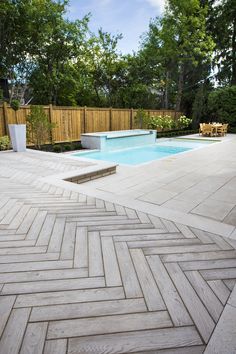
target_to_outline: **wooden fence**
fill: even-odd
[[[50,122],[55,123],[55,128],[52,129],[52,141],[57,143],[64,142],[79,141],[82,133],[87,133],[103,131],[126,130],[140,128],[139,123],[134,119],[138,110],[134,109],[101,108],[75,107],[63,107],[50,105],[43,108],[48,117]],[[0,137],[8,134],[8,124],[25,123],[27,115],[30,113],[30,106],[23,106],[16,112],[5,103],[0,108]],[[144,110],[150,115],[168,115],[175,119],[183,113],[172,110]]]

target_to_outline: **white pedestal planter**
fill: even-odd
[[[26,125],[24,124],[9,124],[9,129],[12,146],[14,151],[17,152],[22,152],[26,151]]]

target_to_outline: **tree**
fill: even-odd
[[[193,98],[192,108],[193,128],[198,128],[200,122],[205,120],[206,119],[207,109],[207,99],[209,92],[209,87],[208,83],[201,83],[196,91],[194,99]]]
[[[77,58],[77,68],[83,77],[84,87],[86,86],[92,92],[92,99],[97,106],[115,106],[117,102],[117,92],[122,84],[123,77],[124,63],[120,55],[117,50],[117,43],[123,37],[120,35],[112,35],[99,29],[98,34],[91,34],[84,49],[83,56]]]
[[[175,38],[175,23],[174,20],[171,26],[170,19],[168,24],[165,18],[156,18],[150,22],[148,33],[143,37],[142,52],[150,64],[150,71],[153,76],[152,86],[154,86],[161,96],[161,106],[167,109],[174,104],[170,98],[170,97],[175,85],[176,73],[176,56],[177,50]]]
[[[5,78],[8,74],[8,68],[18,62],[21,51],[18,44],[19,42],[17,36],[19,35],[16,30],[19,26],[18,21],[19,23],[19,17],[16,8],[11,1],[7,0],[0,1],[0,74],[1,78]],[[14,42],[14,47],[12,46]]]
[[[11,85],[11,94],[10,101],[15,98],[20,100],[27,91],[31,93],[32,104],[78,105],[146,108],[185,109],[187,114],[191,113],[194,100],[195,121],[198,121],[197,104],[200,100],[201,86],[208,82],[211,70],[211,61],[214,45],[211,35],[211,28],[218,25],[209,17],[208,6],[211,10],[216,0],[168,0],[163,17],[152,20],[147,33],[143,35],[140,51],[126,56],[119,53],[117,46],[122,34],[113,35],[100,29],[97,34],[91,33],[89,29],[90,14],[80,20],[70,21],[66,18],[68,0],[1,0],[0,5],[0,33],[1,85],[7,88],[6,77]],[[221,62],[219,75],[223,75],[223,63],[225,76],[229,83],[229,76],[234,78],[233,53],[227,49],[226,57],[231,58],[230,71],[226,66],[226,60]],[[224,35],[221,42],[217,33],[215,37],[220,44],[218,49],[232,47],[235,39],[233,27],[230,27],[230,41]],[[232,13],[228,14],[230,5],[234,0],[222,0],[222,13],[226,14],[228,27]]]
[[[203,63],[211,60],[212,53],[214,48],[214,43],[210,35],[207,34],[206,27],[206,23],[207,7],[202,5],[199,0],[184,0],[180,2],[176,0],[169,0],[169,6],[165,15],[167,24],[173,24],[173,19],[175,23],[175,29],[174,31],[178,50],[177,54],[178,70],[178,88],[176,100],[176,110],[180,110],[184,84],[184,79],[187,63],[196,66],[200,63]]]
[[[56,18],[62,18],[68,1],[66,0],[58,2],[51,0],[3,0],[0,4],[0,46],[1,78],[6,78],[10,81],[11,87],[11,92],[10,101],[14,98],[21,99],[28,84],[31,73],[37,61],[37,57],[41,51],[42,45],[46,45],[46,35],[54,27]]]
[[[208,108],[211,115],[212,119],[218,121],[222,121],[231,124],[232,126],[236,126],[236,85],[234,85],[234,86],[222,88],[218,88],[210,93],[209,97],[208,98]]]
[[[144,50],[149,51],[150,56],[156,55],[156,66],[158,70],[159,77],[163,83],[164,106],[169,108],[169,91],[174,89],[176,93],[175,104],[175,109],[180,111],[184,88],[185,78],[198,66],[210,61],[212,53],[214,47],[214,43],[211,37],[206,30],[206,23],[207,7],[202,5],[200,0],[182,0],[181,2],[177,0],[169,0],[163,18],[157,18],[150,23],[149,31],[144,40],[143,46]]]
[[[53,0],[3,0],[0,4],[0,46],[1,78],[7,78],[10,82],[12,87],[10,101],[13,98],[21,99],[30,82],[37,102],[58,104],[58,91],[67,76],[70,66],[71,61],[78,56],[80,49],[84,43],[88,25],[89,17],[85,16],[82,20],[70,21],[65,18],[68,0],[55,1]],[[72,99],[67,99],[68,103],[70,103]]]
[[[217,74],[216,76],[220,84],[232,85],[236,84],[236,0],[224,0],[220,1],[213,0],[209,0],[210,11],[208,21],[208,27],[210,32],[213,37],[216,44],[214,60],[214,65],[216,68]]]
[[[9,79],[16,82],[16,71],[15,69],[17,65],[21,64],[21,67],[18,68],[18,72],[23,71],[23,67],[26,62],[26,38],[30,43],[29,33],[26,34],[25,28],[23,23],[22,12],[22,8],[24,8],[25,1],[20,2],[18,1],[3,0],[0,4],[0,76],[2,85],[8,86],[7,81]],[[7,94],[4,89],[4,94],[8,97],[8,92]],[[12,101],[12,93],[9,100]],[[18,95],[16,98],[19,99]]]
[[[49,121],[48,117],[44,111],[43,106],[31,106],[31,111],[26,120],[27,122],[27,138],[29,142],[33,143],[36,148],[40,149],[42,145],[51,140],[51,132],[52,130],[55,126],[55,124],[49,122]]]
[[[88,28],[89,16],[85,16],[82,20],[77,20],[73,22],[64,19],[64,7],[61,11],[56,13],[53,10],[49,13],[45,14],[47,22],[47,27],[44,33],[41,37],[41,41],[40,45],[36,51],[36,56],[37,62],[31,76],[30,81],[35,93],[35,100],[40,103],[49,103],[58,104],[62,98],[60,98],[61,86],[65,91],[65,81],[69,85],[73,83],[72,87],[76,86],[72,76],[74,75],[73,62],[82,53]],[[75,104],[75,97],[67,100],[69,104]],[[67,94],[71,95],[71,90]],[[76,96],[73,91],[72,96]],[[65,100],[65,95],[63,100]]]
[[[136,54],[123,56],[121,59],[123,68],[122,73],[120,80],[120,85],[117,90],[116,93],[117,106],[123,107],[148,108],[152,108],[154,109],[160,107],[160,100],[158,95],[156,92],[157,88],[156,81],[156,76],[153,76],[152,67],[151,63],[148,57],[146,57],[143,52],[140,52]]]

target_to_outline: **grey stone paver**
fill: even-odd
[[[99,198],[92,188],[87,196],[85,188],[65,182],[60,182],[60,174],[67,175],[89,167],[88,163],[47,154],[30,152],[17,154],[11,153],[0,153],[0,320],[0,353],[55,353],[126,353],[162,351],[169,353],[202,353],[207,346],[206,353],[212,353],[223,330],[228,343],[224,346],[221,342],[221,354],[231,354],[235,344],[231,337],[235,333],[228,323],[233,324],[234,309],[230,313],[229,308],[235,309],[236,247],[233,241],[217,235],[219,230],[213,227],[215,234],[201,230],[200,217],[184,213],[176,215],[176,220],[168,217],[168,210],[153,204],[143,211],[141,201],[130,201],[130,205],[116,204],[116,200]],[[133,170],[121,174],[124,179],[123,190],[132,184]],[[166,180],[178,189],[173,173],[166,172],[159,178],[162,182]],[[233,188],[232,168],[227,168],[231,178],[227,183],[227,188]],[[186,215],[196,221],[191,229],[185,221]],[[163,163],[167,168],[178,159]],[[179,179],[186,168],[182,165],[182,170],[177,173]],[[229,304],[224,307],[233,289]],[[161,217],[156,216],[155,211],[162,213]],[[147,190],[152,186],[149,179]],[[220,176],[215,183],[224,179]],[[143,179],[143,174],[135,186]],[[95,181],[96,187],[101,182]],[[192,181],[187,187],[192,188]],[[110,180],[117,180],[112,176]]]
[[[229,305],[230,305],[234,307],[236,307],[236,287],[235,287],[232,292],[229,299],[229,303],[228,301]]]
[[[205,354],[209,354],[236,353],[236,308],[229,305],[226,305],[225,309],[218,323],[218,325],[209,342],[207,349],[205,350]]]
[[[188,201],[173,199],[171,199],[169,200],[163,204],[163,207],[174,210],[177,210],[184,213],[188,213],[193,209],[199,204],[198,201],[194,200],[190,201],[188,199]]]
[[[160,205],[177,195],[177,193],[165,190],[157,189],[156,190],[141,196],[137,199]]]
[[[192,213],[200,215],[222,221],[228,216],[234,207],[234,204],[223,201],[219,201],[209,198],[192,210],[191,213]]]
[[[234,207],[230,212],[224,219],[224,222],[228,224],[230,224],[236,226],[236,207]]]

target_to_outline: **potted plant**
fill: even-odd
[[[20,102],[17,100],[12,100],[11,103],[11,107],[15,112],[15,116],[16,124],[9,124],[9,130],[12,146],[14,151],[19,152],[27,151],[26,150],[26,124],[19,124],[17,112],[19,110],[20,106]]]

